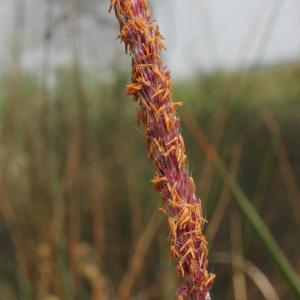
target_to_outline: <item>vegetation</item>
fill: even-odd
[[[129,78],[117,70],[111,81],[104,81],[88,70],[81,70],[76,66],[58,70],[52,87],[40,86],[35,75],[23,73],[9,73],[2,76],[0,86],[1,125],[0,132],[0,237],[1,241],[0,262],[0,299],[173,299],[177,279],[168,256],[165,221],[157,209],[161,199],[151,191],[151,168],[145,156],[145,148],[142,130],[135,123],[135,108],[123,94]],[[186,141],[190,167],[198,187],[198,194],[203,201],[205,217],[209,220],[206,231],[210,247],[209,252],[212,271],[218,275],[212,294],[213,299],[283,299],[297,299],[291,287],[276,267],[276,258],[270,256],[243,214],[236,207],[231,188],[206,157],[192,123],[204,134],[242,190],[255,208],[295,270],[300,273],[299,241],[298,236],[300,222],[299,181],[300,143],[297,134],[300,129],[300,69],[296,65],[275,67],[232,74],[218,73],[197,77],[187,82],[177,82],[174,87],[175,99],[184,100],[184,107],[178,112],[183,119],[183,134]]]

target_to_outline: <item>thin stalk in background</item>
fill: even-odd
[[[246,274],[253,282],[260,291],[266,300],[280,300],[280,299],[275,289],[269,280],[263,272],[255,265],[250,261],[245,260],[243,265],[238,265],[237,268],[238,268]],[[212,253],[212,260],[214,263],[221,264],[232,264],[232,255],[229,254],[231,253],[223,252],[216,252]],[[240,260],[239,257],[238,260]]]
[[[156,213],[154,213],[146,225],[144,230],[141,234],[138,240],[135,248],[131,257],[129,264],[128,269],[122,279],[118,289],[118,295],[117,300],[126,300],[130,299],[130,296],[133,289],[134,283],[141,273],[145,257],[156,234],[161,224],[161,216]]]
[[[280,129],[277,122],[275,118],[270,110],[265,109],[263,116],[266,126],[270,132],[272,136],[272,141],[275,152],[278,160],[283,182],[287,189],[288,197],[291,203],[293,213],[295,221],[300,228],[300,216],[299,212],[300,208],[300,191],[298,187],[296,178],[295,177],[289,160],[288,153],[283,140],[280,133]]]
[[[220,197],[216,203],[215,207],[210,223],[207,228],[207,238],[210,244],[211,249],[216,234],[219,228],[224,215],[230,201],[231,193],[228,185],[224,184],[224,188],[223,189]],[[238,140],[233,147],[231,155],[229,170],[233,177],[236,177],[237,175],[242,153],[242,141]]]
[[[253,195],[253,199],[252,204],[254,208],[258,211],[261,209],[266,192],[267,189],[271,181],[274,174],[273,173],[275,161],[275,155],[272,146],[268,146],[266,153],[263,154],[264,159],[263,160],[264,163],[261,169],[257,184],[256,189]],[[253,232],[249,224],[245,224],[244,235],[244,241],[245,255],[250,254],[251,247],[253,240]]]
[[[235,209],[233,209],[230,214],[230,226],[231,248],[231,255],[233,274],[233,289],[235,297],[233,298],[236,300],[248,300],[247,293],[247,288],[245,274],[240,269],[240,267],[244,268],[245,263],[244,260],[242,240],[242,226],[240,217]]]

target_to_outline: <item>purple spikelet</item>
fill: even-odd
[[[120,24],[120,39],[124,42],[126,53],[129,52],[132,57],[132,83],[127,86],[127,94],[132,95],[134,100],[139,103],[139,110],[137,116],[138,123],[144,124],[148,156],[153,165],[154,177],[152,181],[155,190],[159,191],[162,196],[162,211],[166,215],[170,232],[170,254],[177,264],[177,269],[182,285],[177,291],[178,299],[209,300],[209,290],[216,275],[207,272],[208,258],[207,243],[203,231],[203,227],[206,222],[203,217],[200,199],[195,196],[195,184],[189,173],[186,161],[184,142],[181,134],[180,123],[176,110],[183,104],[172,100],[170,73],[161,60],[161,51],[164,47],[158,26],[153,20],[148,4],[146,0],[111,0],[111,7],[115,9],[116,16]]]

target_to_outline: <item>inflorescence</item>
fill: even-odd
[[[195,195],[195,185],[192,177],[190,177],[187,165],[184,142],[181,133],[180,121],[176,112],[183,102],[174,102],[171,91],[170,71],[164,65],[161,58],[161,50],[165,48],[162,42],[163,38],[160,33],[158,25],[154,21],[147,0],[112,0],[110,7],[114,9],[120,25],[120,33],[119,37],[125,45],[125,51],[132,56],[132,81],[127,88],[127,94],[132,96],[139,105],[137,116],[138,123],[144,124],[148,156],[153,165],[154,177],[152,181],[154,189],[161,193],[163,201],[161,211],[166,215],[170,232],[169,242],[171,257],[177,262],[177,269],[182,285],[177,291],[178,299],[191,299],[204,300],[209,299],[209,290],[216,275],[207,272],[208,260],[207,243],[203,231],[203,227],[206,221],[203,217],[201,202]]]

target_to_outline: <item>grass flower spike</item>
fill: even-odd
[[[159,191],[162,196],[162,211],[166,215],[170,232],[170,254],[177,264],[177,269],[182,286],[177,290],[178,299],[191,299],[204,300],[209,299],[209,290],[215,277],[207,272],[208,260],[207,242],[203,234],[203,227],[205,223],[202,212],[200,199],[195,196],[195,184],[189,173],[186,161],[184,142],[181,134],[180,123],[176,110],[183,104],[172,100],[170,73],[163,63],[161,57],[161,51],[164,47],[158,25],[153,20],[147,0],[111,0],[111,6],[114,10],[120,25],[120,39],[125,45],[125,49],[132,57],[132,81],[127,88],[127,94],[133,96],[133,99],[139,103],[139,109],[137,115],[138,123],[144,124],[148,156],[153,165],[154,175],[152,182],[155,190]]]

